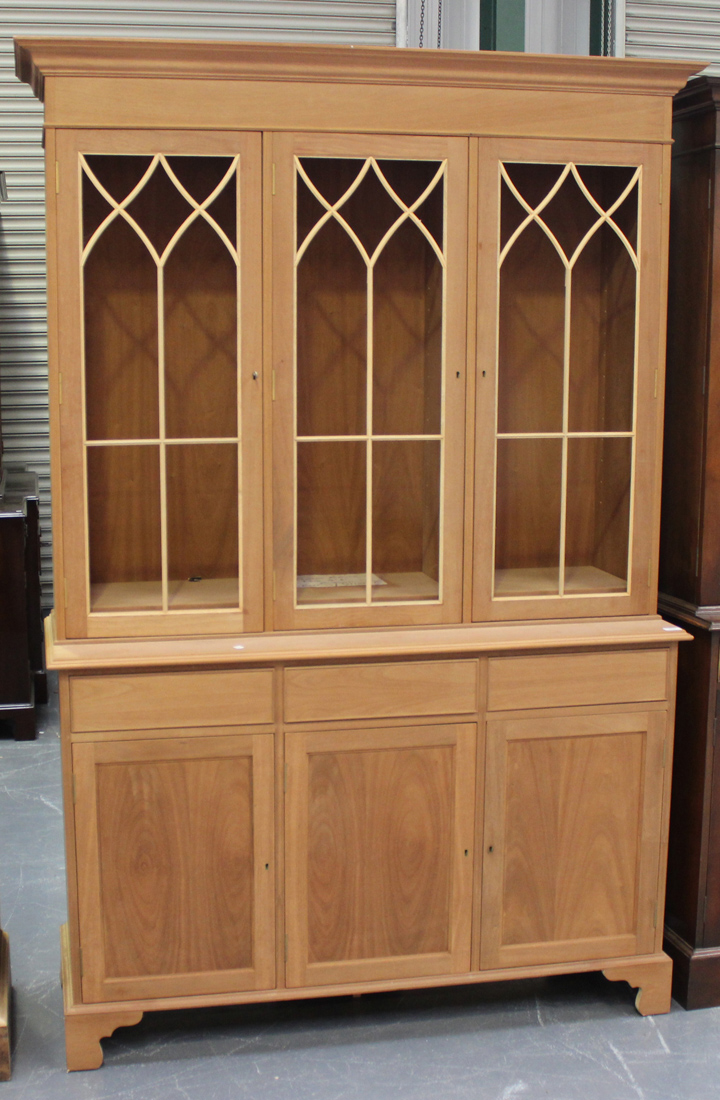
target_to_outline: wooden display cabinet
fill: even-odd
[[[276,1000],[590,970],[633,984],[641,1013],[669,1009],[671,962],[661,950],[676,648],[685,633],[656,616],[670,97],[692,71],[690,65],[318,47],[39,40],[17,43],[18,72],[46,100],[53,468],[60,527],[56,553],[58,604],[47,634],[51,663],[60,673],[69,893],[63,957],[68,1066],[87,1069],[102,1063],[101,1038],[152,1009]]]
[[[716,742],[720,686],[720,589],[717,390],[719,376],[717,358],[717,235],[720,224],[717,189],[720,149],[717,132],[720,83],[713,76],[694,80],[675,98],[670,250],[671,268],[668,328],[668,397],[665,428],[666,456],[664,464],[660,570],[660,607],[664,614],[696,639],[678,662],[678,751],[674,766],[666,914],[666,950],[674,959],[673,995],[687,1008],[720,1005],[720,762]]]

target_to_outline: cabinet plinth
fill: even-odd
[[[17,43],[18,71],[46,101],[53,476],[61,504],[55,563],[60,599],[48,632],[49,663],[60,672],[69,894],[64,954],[68,1063],[73,1070],[101,1064],[101,1038],[152,1009],[274,1000],[595,970],[640,988],[640,1012],[668,1010],[670,968],[655,915],[663,903],[676,650],[685,633],[655,616],[669,144],[668,99],[692,71],[690,64],[260,45],[35,40]]]

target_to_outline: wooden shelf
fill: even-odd
[[[495,597],[558,595],[558,568],[528,568],[497,570],[495,576]],[[565,568],[565,595],[620,593],[627,591],[627,582],[623,579],[593,566],[578,566]]]
[[[384,584],[372,587],[372,604],[387,602],[438,600],[439,586],[437,581],[420,572],[411,573],[382,573],[376,574]],[[360,603],[365,603],[366,591],[364,585],[351,586],[303,587],[298,588],[297,602],[302,605]]]

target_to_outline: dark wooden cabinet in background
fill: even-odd
[[[665,948],[674,960],[673,995],[687,1008],[720,1005],[720,749],[715,742],[720,701],[720,323],[720,78],[695,79],[676,96],[674,105],[667,382],[659,586],[661,614],[694,635],[694,645],[683,647],[678,662],[676,745],[674,761],[665,926]]]
[[[0,720],[12,721],[16,740],[32,740],[36,735],[35,704],[47,702],[47,690],[40,595],[40,535],[38,509],[37,475],[22,469],[6,469],[0,481]]]

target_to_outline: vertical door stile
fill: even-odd
[[[367,255],[365,261],[367,268],[367,307],[366,366],[366,535],[366,558],[365,601],[368,607],[372,601],[373,541],[373,376],[374,328],[373,324],[374,288],[374,259]]]
[[[167,488],[165,382],[164,267],[164,257],[160,257],[156,260],[157,266],[158,352],[158,391],[159,415],[160,505],[162,610],[167,613],[169,605],[167,511]]]
[[[565,568],[566,546],[568,457],[569,403],[570,377],[570,350],[572,294],[572,266],[564,256],[565,270],[564,337],[563,360],[562,437],[560,509],[559,566],[558,584],[560,597],[565,595]]]

